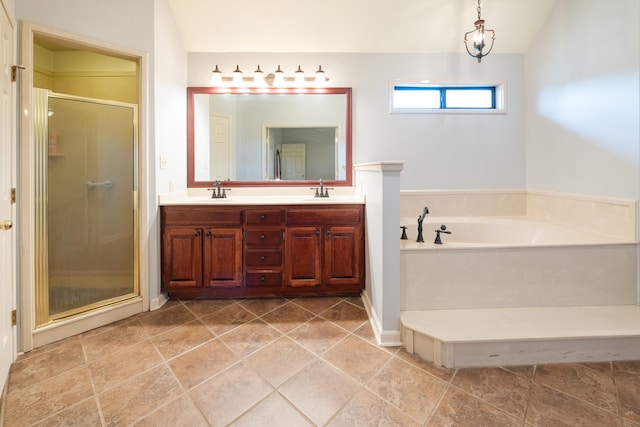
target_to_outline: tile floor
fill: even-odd
[[[303,298],[293,299],[169,301],[161,310],[142,314],[36,350],[20,357],[11,370],[7,390],[3,393],[0,421],[4,426],[224,426],[421,426],[599,426],[640,427],[640,361],[494,368],[440,369],[409,355],[401,348],[377,348],[360,298]]]

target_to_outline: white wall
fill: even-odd
[[[161,278],[160,267],[160,221],[158,207],[158,193],[186,190],[186,97],[187,55],[167,0],[154,0],[154,38],[152,87],[149,104],[154,118],[152,136],[149,143],[150,190],[148,195],[149,211],[149,234],[148,238],[149,250],[149,292],[153,307],[157,304],[152,300],[160,295]],[[166,169],[160,169],[160,156],[166,159]]]
[[[212,69],[218,65],[226,76],[237,66],[249,73],[259,64],[266,73],[271,73],[279,64],[290,76],[299,64],[306,72],[314,72],[320,63],[330,79],[329,87],[353,87],[353,163],[359,163],[384,160],[406,160],[402,176],[402,189],[523,188],[525,184],[523,89],[524,64],[522,55],[490,55],[480,64],[466,54],[319,54],[277,54],[189,53],[189,86],[208,86]],[[460,81],[484,82],[505,81],[507,86],[507,114],[486,115],[448,114],[393,115],[389,113],[389,87],[393,79],[405,79],[453,82]]]
[[[526,106],[526,153],[527,187],[534,189],[636,199],[640,198],[640,99],[639,95],[640,17],[640,3],[636,0],[618,0],[611,2],[587,2],[580,0],[560,0],[525,56]]]
[[[107,1],[93,0],[18,0],[16,4],[16,18],[38,24],[100,40],[148,52],[153,52],[154,27],[153,14],[153,6],[154,0],[111,0]]]
[[[20,0],[16,5],[16,18],[60,30],[149,53],[148,86],[148,107],[146,111],[146,132],[148,139],[148,158],[143,168],[149,185],[147,194],[142,194],[148,206],[147,216],[141,220],[149,227],[148,235],[141,236],[142,244],[147,246],[149,255],[148,264],[148,282],[150,298],[155,299],[160,293],[159,234],[157,199],[158,193],[168,191],[170,181],[176,190],[186,188],[186,56],[168,4],[168,0],[108,0]],[[171,158],[170,169],[159,171],[159,154],[167,154]]]

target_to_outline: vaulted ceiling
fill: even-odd
[[[393,52],[403,53],[416,52],[464,52],[463,33],[473,29],[473,23],[477,18],[477,0],[472,0],[207,0],[169,0],[187,52]],[[486,23],[486,28],[496,30],[494,52],[507,53],[522,53],[527,50],[558,0],[482,0],[481,14]]]

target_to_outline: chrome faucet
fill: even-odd
[[[212,193],[211,198],[214,199],[227,198],[226,191],[231,191],[231,189],[227,189],[221,188],[221,180],[218,180],[214,181],[214,185],[216,185],[216,188],[210,188],[206,190],[211,191],[212,191]]]
[[[422,231],[423,233],[422,221],[423,223],[424,218],[429,212],[428,207],[425,206],[422,215],[418,217],[417,221],[418,223],[418,236],[416,241],[421,243],[424,242],[423,236]]]

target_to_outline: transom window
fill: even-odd
[[[391,113],[412,113],[449,112],[504,112],[503,84],[483,84],[479,85],[469,84],[450,84],[444,85],[420,83],[392,83],[391,98]]]

